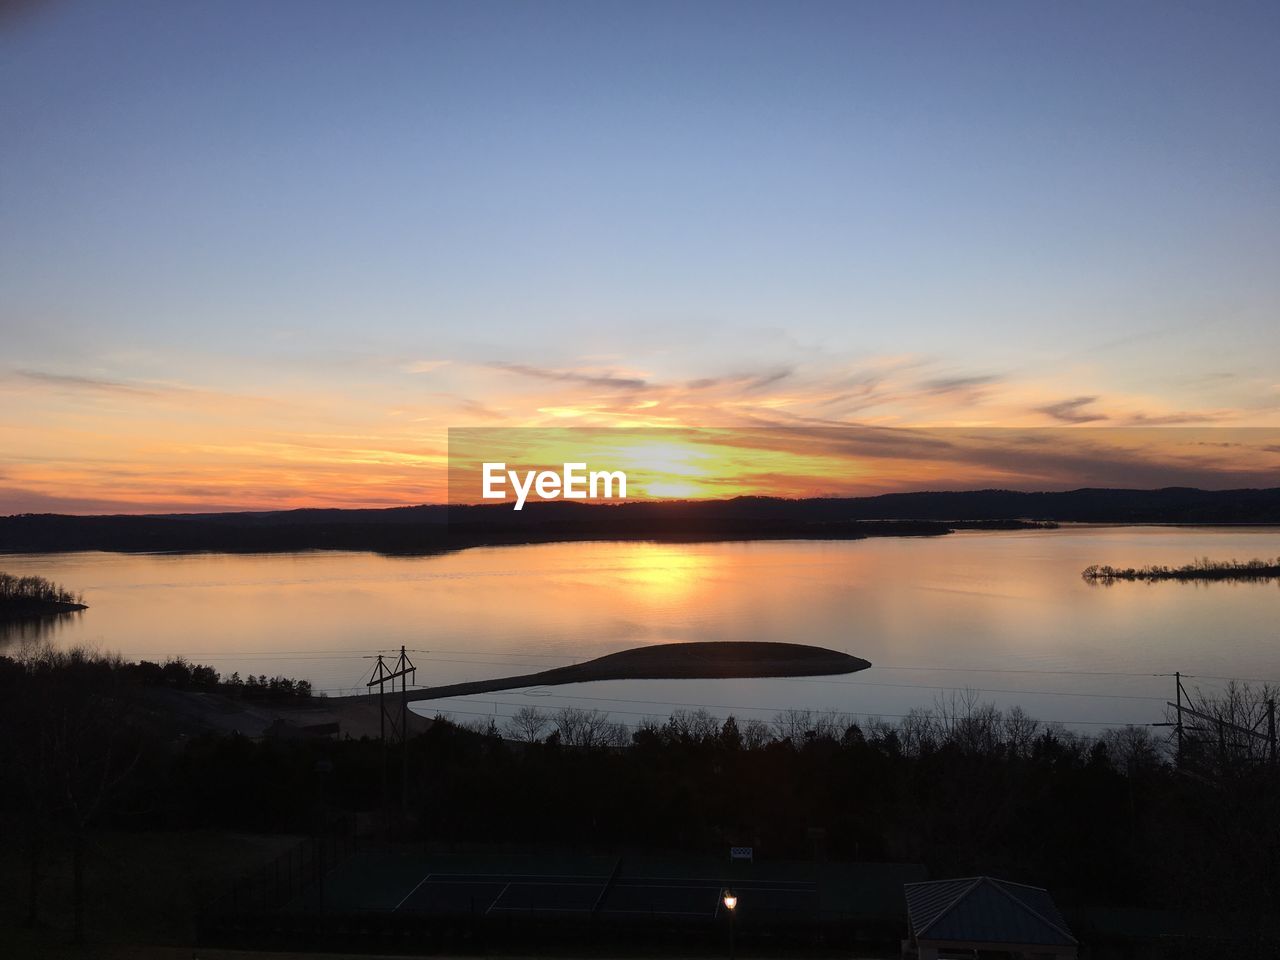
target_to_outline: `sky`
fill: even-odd
[[[48,2],[0,4],[0,514],[409,505],[444,498],[449,427],[1072,428],[1280,428],[1280,8],[1268,3],[582,3]],[[1203,484],[1280,469],[1270,445],[1224,446]],[[890,484],[909,490],[922,479],[906,468]]]

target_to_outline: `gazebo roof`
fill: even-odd
[[[912,935],[918,940],[954,942],[991,943],[1056,946],[1075,946],[1077,942],[1046,890],[987,877],[974,877],[908,884],[904,886]]]

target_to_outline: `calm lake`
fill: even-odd
[[[628,723],[704,704],[713,714],[768,719],[784,708],[834,709],[891,718],[963,687],[1001,705],[1020,704],[1035,717],[1083,725],[1157,721],[1173,691],[1172,671],[1198,676],[1187,684],[1217,689],[1223,677],[1280,680],[1280,587],[1275,583],[1084,583],[1079,572],[1093,562],[1123,566],[1280,555],[1280,532],[1272,529],[1074,528],[1050,531],[968,532],[940,538],[676,545],[600,543],[488,548],[429,558],[395,558],[362,553],[141,555],[93,553],[0,556],[0,570],[41,574],[83,593],[90,608],[48,630],[48,640],[155,660],[181,655],[223,671],[300,677],[333,694],[363,690],[376,651],[408,646],[422,686],[523,673],[643,644],[690,640],[784,640],[824,646],[868,658],[873,668],[845,678],[696,681],[613,681],[454,699],[419,709],[448,712],[460,720],[510,715],[522,705],[594,707]],[[30,639],[10,635],[0,647],[12,651]]]

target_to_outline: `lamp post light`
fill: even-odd
[[[735,892],[730,888],[726,887],[722,893],[722,902],[729,916],[729,952],[730,960],[735,960],[735,921],[738,898]]]

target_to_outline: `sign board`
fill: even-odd
[[[749,846],[735,846],[730,848],[730,857],[731,861],[745,860],[743,861],[753,862],[753,848]]]

